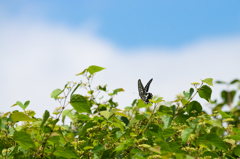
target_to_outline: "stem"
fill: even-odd
[[[148,125],[155,111],[157,105],[156,102],[152,113],[145,127],[141,133],[140,134],[144,131],[144,133],[146,132],[147,128]],[[146,130],[144,130],[144,129],[145,129]]]
[[[227,85],[227,98],[228,104],[231,110],[232,105],[231,96],[231,94],[229,90],[229,85]]]
[[[199,89],[197,89],[196,93],[189,99],[188,103],[184,105],[182,109],[176,113],[174,119],[173,117],[173,121],[183,109],[190,104],[190,102],[199,91],[201,88],[203,84],[203,82],[202,82]]]

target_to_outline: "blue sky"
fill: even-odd
[[[190,0],[177,0],[155,1],[135,0],[129,1],[123,0],[119,1],[107,0],[99,1],[95,0],[91,1],[67,1],[59,0],[47,1],[49,0],[33,1],[29,0],[21,1],[11,0],[13,1],[2,1],[0,4],[8,16],[13,18],[23,15],[28,18],[37,19],[58,25],[64,25],[73,28],[77,28],[87,23],[91,23],[94,30],[97,35],[113,42],[114,44],[124,48],[151,47],[176,48],[190,43],[204,39],[210,38],[239,35],[240,31],[240,1],[236,0],[229,1],[221,0],[200,0],[196,1]]]

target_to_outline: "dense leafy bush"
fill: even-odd
[[[117,109],[118,103],[113,100],[113,97],[124,90],[121,88],[116,89],[111,92],[107,91],[107,85],[99,86],[94,89],[90,86],[95,74],[105,68],[97,66],[91,66],[78,74],[86,78],[88,82],[73,83],[75,82],[68,82],[63,89],[57,89],[52,92],[51,97],[60,102],[62,107],[57,107],[53,113],[56,117],[50,116],[50,114],[46,109],[42,119],[34,117],[35,112],[31,110],[25,110],[30,102],[28,101],[23,104],[18,101],[13,106],[20,106],[24,112],[15,111],[0,114],[0,154],[2,158],[50,158],[54,159],[75,158],[95,158],[93,159],[122,158],[150,159],[159,158],[175,158],[179,159],[184,158],[203,158],[207,159],[212,158],[236,158],[240,156],[240,147],[239,143],[240,139],[239,118],[239,101],[234,108],[232,105],[236,91],[224,91],[220,94],[224,102],[211,101],[211,97],[212,89],[210,88],[213,84],[211,78],[203,79],[201,84],[197,82],[192,83],[194,87],[176,96],[176,100],[172,102],[165,102],[162,97],[158,97],[154,96],[150,103],[146,104],[141,100],[134,99],[131,105],[123,110]],[[213,114],[209,115],[202,111],[202,107],[200,103],[193,98],[197,95],[214,105]],[[74,93],[79,89],[87,89],[88,94],[84,96],[79,94]],[[231,105],[231,111],[225,112],[220,109],[225,105]],[[64,125],[65,117],[69,117],[72,121],[70,125]],[[239,83],[239,80],[235,80],[229,84]],[[70,101],[68,102],[66,97],[70,97]],[[59,118],[62,117],[62,126]],[[104,94],[104,98],[98,96]],[[142,111],[142,108],[147,111]]]

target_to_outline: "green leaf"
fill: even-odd
[[[115,114],[116,111],[117,113],[117,109],[113,109],[109,112],[110,111],[101,111],[100,114],[104,116],[107,120]]]
[[[150,131],[151,135],[163,140],[164,139],[163,136],[163,132],[161,128],[157,125],[154,124],[150,124],[152,125],[148,125],[150,126],[148,127]]]
[[[231,135],[231,137],[233,140],[240,141],[240,136],[238,135]]]
[[[235,84],[236,82],[240,82],[240,80],[238,79],[236,79],[232,81],[231,80],[230,84]]]
[[[128,139],[124,141],[119,144],[115,149],[115,151],[121,151],[129,147],[130,146],[134,145],[135,141],[135,139]]]
[[[218,126],[216,127],[222,128],[222,124],[220,120],[207,120],[214,126]]]
[[[73,94],[78,88],[82,83],[77,83],[79,84],[75,87],[70,96],[70,98]]]
[[[240,145],[237,145],[234,149],[233,151],[235,155],[240,156]]]
[[[102,115],[107,119],[108,119],[112,116],[110,116],[111,113],[107,111],[101,111],[100,114]],[[113,115],[113,114],[112,113],[112,115]]]
[[[171,142],[170,144],[169,142],[170,149],[171,147],[172,152],[177,153],[183,153],[185,152],[181,149],[182,147],[181,148],[182,143],[180,142]]]
[[[31,118],[27,115],[21,112],[14,112],[16,113],[12,113],[11,116],[11,117],[14,122],[20,121],[24,121],[33,122],[37,120],[32,118]]]
[[[183,93],[187,100],[189,100],[194,92],[194,89],[192,88],[190,88],[189,92],[187,92],[183,91]],[[184,103],[184,105],[185,105],[185,104]]]
[[[81,131],[80,130],[79,136],[85,136],[87,133],[87,129],[89,128],[93,128],[91,127],[98,125],[96,123],[91,120],[89,120],[84,126]]]
[[[42,128],[42,127],[45,123],[49,117],[50,116],[49,111],[45,110],[44,114],[43,115],[43,119],[41,123],[40,128]]]
[[[91,114],[91,110],[87,100],[85,97],[79,94],[73,94],[70,100],[70,103],[73,107],[78,113],[82,113],[85,112]]]
[[[211,156],[211,158],[219,158],[219,156],[215,153],[210,151],[206,151],[203,153],[203,157],[207,156]]]
[[[84,74],[87,70],[88,69],[84,69],[81,73],[76,74],[76,76],[78,76]]]
[[[92,151],[93,151],[93,153],[97,154],[102,151],[106,149],[105,148],[103,145],[99,144],[95,146]]]
[[[106,93],[106,89],[107,85],[104,85],[103,87],[99,85],[99,90],[105,91]]]
[[[1,141],[0,144],[0,156],[2,154],[2,150],[5,149],[4,145]]]
[[[30,103],[30,101],[29,100],[25,102],[24,105],[25,109]]]
[[[132,110],[132,107],[126,107],[123,109],[128,110]]]
[[[139,99],[137,105],[138,108],[142,108],[152,106],[152,104],[150,103],[146,104],[141,100],[143,99]]]
[[[71,111],[73,111],[69,109],[65,109],[62,114],[62,123],[64,123],[66,115],[67,116],[70,118],[72,117]],[[71,114],[71,116],[68,115]]]
[[[221,84],[226,84],[226,82],[222,81],[216,81],[216,83]]]
[[[80,114],[78,116],[79,121],[80,120],[90,120],[91,119],[88,115]]]
[[[182,99],[181,100],[182,105],[185,105],[190,102],[186,99],[184,98]]]
[[[105,69],[105,68],[93,65],[88,67],[88,72],[91,74],[93,74],[102,70]]]
[[[221,92],[221,96],[224,101],[224,103],[228,104],[233,102],[234,96],[235,98],[236,90],[235,92],[234,90],[230,92],[224,91]],[[230,98],[230,102],[229,100]]]
[[[204,85],[199,89],[198,93],[200,97],[208,101],[209,102],[211,97],[212,91],[212,90],[209,86],[205,85]]]
[[[211,78],[207,78],[203,80],[201,80],[201,81],[209,85],[209,86],[213,86],[213,79]]]
[[[160,146],[153,146],[155,147],[151,147],[148,149],[152,152],[156,152],[155,153],[161,154],[161,150],[160,152],[161,148]]]
[[[221,110],[219,110],[217,111],[221,114],[222,118],[230,118],[230,116],[226,113]]]
[[[173,119],[171,116],[167,116],[165,115],[161,117],[163,121],[164,125],[164,128],[166,128],[170,126]]]
[[[129,122],[128,118],[123,116],[122,117],[121,115],[120,120],[125,123],[126,126],[128,126]],[[117,112],[116,111],[116,113],[117,113]]]
[[[168,139],[166,138],[170,137],[175,134],[175,133],[174,129],[173,129],[169,127],[170,128],[165,128],[167,129],[163,130],[163,135],[164,139]]]
[[[240,135],[240,129],[236,128],[232,128],[234,132],[238,135]]]
[[[188,139],[188,138],[193,131],[193,129],[191,128],[186,128],[186,129],[182,131],[181,136],[183,142],[186,143]]]
[[[132,107],[137,103],[137,99],[134,99],[134,100],[131,105],[132,105]]]
[[[114,96],[115,94],[116,96],[118,92],[124,92],[124,89],[120,88],[116,89],[113,91]]]
[[[27,104],[25,101],[24,105],[19,101],[17,101],[16,104],[20,106],[24,111],[25,109],[28,105],[30,103]],[[29,100],[29,102],[30,102],[30,101]],[[25,106],[25,104],[26,104],[26,105]]]
[[[133,154],[144,152],[143,151],[137,148],[134,148],[129,152]]]
[[[36,147],[32,139],[31,138],[30,134],[29,134],[25,132],[21,132],[15,131],[13,137],[13,138],[22,148],[26,150],[30,148],[34,148]]]
[[[227,147],[223,141],[222,138],[221,139],[218,135],[210,133],[210,134],[207,135],[206,140],[218,148],[223,150],[226,151],[227,151]]]
[[[121,112],[116,112],[115,114],[120,116],[128,118],[129,117],[125,114]]]
[[[51,98],[54,98],[56,100],[59,95],[63,92],[61,89],[55,89],[51,94]]]
[[[162,105],[158,108],[160,109],[156,112],[161,116],[165,115],[170,116],[172,117],[173,115],[173,111],[171,107],[167,107],[167,106]]]
[[[186,109],[189,115],[195,115],[193,114],[195,113],[192,113],[192,111],[195,111],[193,110],[197,111],[195,114],[196,114],[203,112],[202,111],[202,107],[200,103],[196,101],[192,101],[189,105],[187,105]]]
[[[217,111],[221,109],[225,104],[226,103],[222,103],[218,104],[214,107],[212,111]]]
[[[170,153],[171,151],[171,150],[167,142],[165,141],[160,141],[155,143],[157,144],[157,145],[161,147],[161,155],[163,155],[167,153]]]
[[[57,146],[56,149],[53,154],[57,156],[60,156],[66,158],[79,158],[77,154],[75,152],[73,148],[65,147]]]
[[[155,100],[149,99],[150,102],[155,103],[159,103],[163,101],[163,97],[159,97]]]

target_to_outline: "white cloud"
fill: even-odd
[[[72,30],[66,27],[55,26],[38,22],[38,23],[27,21],[24,22],[16,21],[5,22],[5,25],[0,27],[0,52],[1,50],[0,67],[1,78],[0,80],[1,110],[5,112],[16,108],[9,108],[18,100],[23,102],[27,100],[31,101],[29,108],[37,112],[39,118],[46,109],[52,112],[59,104],[49,97],[51,93],[55,88],[63,88],[66,82],[71,80],[78,81],[83,78],[74,75],[91,65],[99,65],[107,69],[96,74],[93,85],[108,84],[110,90],[117,88],[124,88],[125,92],[118,95],[115,100],[119,102],[120,108],[130,105],[133,100],[138,97],[137,88],[137,81],[140,77],[145,85],[150,78],[154,79],[150,88],[151,93],[161,96],[168,101],[175,99],[175,95],[191,87],[190,83],[202,79],[210,77],[216,80],[222,80],[229,81],[235,78],[239,78],[240,58],[240,36],[233,37],[203,40],[177,49],[149,48],[142,48],[130,50],[120,48],[96,35],[92,32],[86,29]],[[213,98],[217,98],[222,87],[213,86]],[[206,101],[201,100],[203,104]]]

